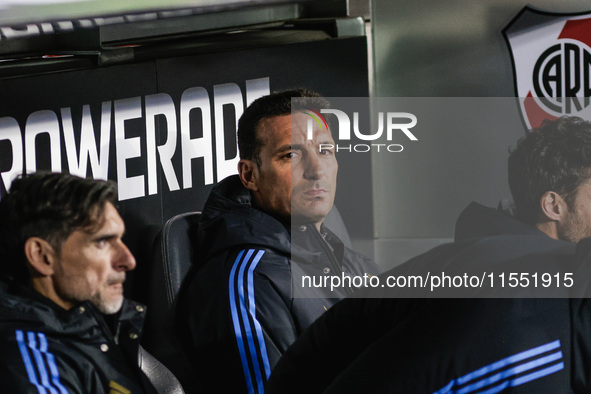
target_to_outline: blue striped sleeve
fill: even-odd
[[[68,390],[63,385],[60,380],[59,373],[54,355],[48,351],[48,345],[46,336],[42,333],[28,332],[26,334],[21,330],[16,330],[15,333],[20,354],[30,383],[35,386],[40,394],[67,394]]]
[[[233,264],[229,279],[229,295],[233,326],[247,388],[249,393],[258,394],[264,393],[263,385],[270,374],[270,365],[262,328],[260,323],[257,319],[254,278],[254,271],[265,252],[264,250],[246,249],[240,252]]]
[[[509,387],[515,387],[560,371],[564,369],[563,355],[560,340],[552,342],[518,353],[485,366],[451,381],[447,385],[432,394],[466,394],[476,392],[483,394],[496,394]]]

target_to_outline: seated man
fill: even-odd
[[[509,181],[516,207],[516,217],[472,203],[461,215],[457,223],[455,242],[434,249],[383,275],[382,279],[394,274],[444,270],[460,273],[464,270],[502,268],[508,273],[521,267],[530,267],[529,285],[514,293],[532,298],[507,298],[507,292],[492,293],[500,298],[479,298],[492,296],[475,288],[472,298],[440,299],[350,298],[338,304],[314,323],[284,355],[268,381],[267,393],[440,393],[557,393],[588,392],[591,388],[591,304],[588,298],[569,298],[569,282],[562,276],[549,287],[542,286],[541,274],[550,267],[573,268],[573,282],[588,290],[590,282],[591,240],[582,240],[591,235],[591,122],[565,117],[545,124],[522,139],[509,157]],[[387,289],[380,288],[368,296],[391,295]],[[538,273],[540,280],[535,290],[532,275]],[[560,295],[564,298],[539,298],[545,294]]]
[[[187,344],[187,353],[194,361],[196,375],[205,392],[263,393],[263,385],[280,356],[301,332],[345,294],[335,294],[330,298],[292,298],[292,272],[296,262],[308,273],[325,274],[329,272],[360,275],[377,273],[377,266],[371,261],[347,248],[323,223],[333,204],[336,189],[337,163],[333,150],[318,149],[320,144],[334,143],[330,131],[314,123],[313,139],[307,139],[307,115],[301,112],[292,113],[291,97],[304,97],[308,109],[328,108],[326,100],[307,90],[293,90],[273,94],[258,99],[247,108],[239,121],[238,140],[241,159],[238,166],[239,175],[226,178],[213,189],[205,205],[200,222],[198,253],[202,260],[196,271],[189,274],[180,292],[177,318],[182,342]],[[297,225],[292,231],[290,224]]]
[[[156,393],[155,389],[138,367],[138,348],[145,312],[143,306],[124,299],[123,286],[127,271],[134,269],[136,261],[123,242],[124,224],[114,205],[116,201],[116,185],[109,181],[96,181],[63,174],[39,173],[20,177],[13,182],[9,193],[0,199],[0,248],[1,252],[0,311],[0,378],[3,393]]]

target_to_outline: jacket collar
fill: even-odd
[[[103,314],[89,301],[81,302],[68,310],[64,309],[32,289],[10,280],[0,281],[0,320],[15,320],[42,327],[48,333],[52,332],[75,335],[79,333],[89,332],[98,323],[107,329]],[[130,300],[125,299],[117,321],[123,324],[130,324],[140,333],[143,325],[146,307]]]
[[[272,216],[258,209],[253,205],[249,191],[242,184],[238,176],[234,175],[224,179],[213,188],[203,210],[199,225],[199,250],[206,256],[227,250],[233,247],[247,245],[259,245],[263,247],[276,249],[279,253],[289,255],[291,248],[291,243],[289,231],[286,226]]]

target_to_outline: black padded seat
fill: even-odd
[[[166,222],[154,243],[152,257],[148,271],[147,317],[142,344],[150,353],[172,371],[180,381],[187,392],[191,392],[191,367],[186,357],[174,331],[174,313],[177,297],[184,278],[194,262],[196,239],[200,212],[188,212],[173,217]]]

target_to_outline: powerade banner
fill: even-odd
[[[355,37],[161,59],[145,62],[0,80],[0,199],[17,173],[41,170],[62,171],[84,176],[113,179],[118,182],[121,207],[127,223],[159,226],[172,216],[184,212],[201,210],[213,185],[236,171],[238,156],[236,137],[237,122],[245,107],[256,98],[273,91],[297,87],[308,87],[326,96],[368,96],[366,37]],[[362,212],[347,208],[359,200],[371,200],[371,188],[361,189],[347,173],[363,171],[370,179],[370,160],[368,156],[342,160],[339,182],[340,210],[346,221],[367,223],[365,229],[371,229],[371,209]]]
[[[526,6],[503,31],[512,55],[516,93],[520,100],[520,108],[527,129],[538,127],[544,119],[555,119],[563,115],[571,115],[591,119],[589,106],[591,93],[591,13],[577,14],[561,14],[542,12]]]

